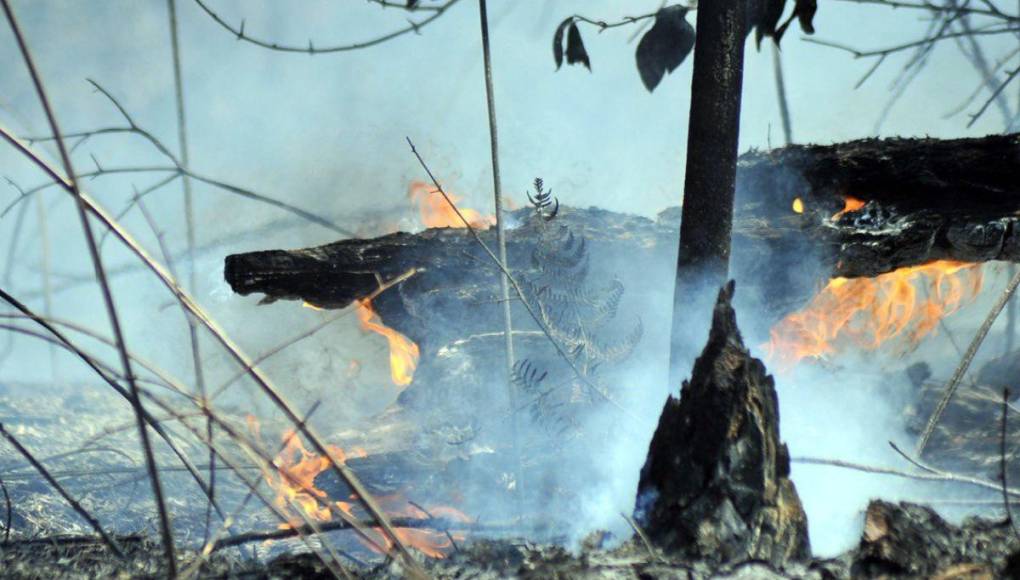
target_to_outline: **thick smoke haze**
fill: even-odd
[[[278,53],[238,41],[189,0],[180,0],[179,13],[190,154],[194,171],[277,198],[340,223],[364,238],[420,226],[407,196],[408,185],[424,177],[404,138],[412,138],[441,181],[462,197],[464,206],[491,212],[491,178],[477,5],[463,0],[422,30],[364,50],[318,55]],[[602,32],[582,27],[593,70],[568,66],[556,72],[550,44],[557,23],[574,13],[609,21],[658,9],[659,1],[621,3],[608,0],[504,1],[489,6],[504,190],[520,206],[535,176],[542,176],[563,205],[601,208],[651,217],[681,201],[691,84],[690,61],[666,78],[652,95],[645,91],[635,67],[631,26]],[[170,44],[165,2],[24,0],[14,3],[65,133],[126,124],[114,106],[85,80],[90,78],[112,93],[137,122],[177,151]],[[906,57],[891,58],[858,89],[853,87],[874,62],[802,40],[795,26],[783,41],[782,54],[795,142],[829,143],[874,136],[961,137],[1001,132],[1003,121],[991,110],[968,129],[968,115],[945,116],[973,93],[980,79],[952,42],[935,47],[926,69],[886,114],[882,114]],[[784,436],[794,457],[827,457],[887,465],[901,464],[886,442],[907,440],[900,420],[902,369],[913,359],[863,353],[864,360],[776,375]],[[198,242],[196,298],[250,354],[262,352],[321,320],[322,314],[285,302],[256,307],[257,297],[236,297],[223,282],[222,258],[229,253],[324,244],[338,239],[338,233],[194,181]],[[41,311],[107,332],[107,322],[73,206],[64,192],[49,187],[0,218],[3,287]],[[629,512],[649,439],[667,391],[666,370],[671,271],[648,274],[664,283],[660,293],[626,297],[625,312],[646,324],[642,347],[626,370],[633,393],[624,402],[642,420],[606,442],[572,540],[598,527],[629,534],[619,512]],[[333,434],[386,407],[398,393],[389,381],[385,340],[360,332],[352,315],[267,363],[266,368],[296,399],[324,402],[312,423]],[[219,15],[255,36],[290,44],[319,46],[367,40],[406,25],[406,12],[363,2],[322,1],[265,3],[209,0]],[[792,475],[807,508],[816,553],[833,554],[853,542],[868,498],[946,497],[950,491],[825,467],[795,465]],[[187,328],[173,298],[111,238],[102,246],[113,283],[130,346],[162,366],[190,378]],[[818,37],[860,48],[881,48],[924,35],[924,13],[894,12],[852,2],[822,1],[815,22]],[[782,146],[771,46],[755,50],[753,38],[747,44],[740,150]],[[8,26],[0,26],[0,123],[25,136],[47,136],[47,125]],[[26,383],[86,381],[87,370],[38,342],[17,338],[0,364],[0,381]],[[75,149],[77,171],[168,164],[158,151],[135,135],[94,136]],[[182,273],[192,266],[185,259],[185,229],[179,181],[146,198]],[[165,175],[133,172],[84,181],[87,190],[114,213]],[[25,189],[44,183],[42,174],[10,148],[0,147],[0,173]],[[970,336],[1002,282],[993,273],[981,300],[945,321],[960,337]],[[737,282],[737,316],[749,348],[761,358],[767,337]],[[948,376],[956,352],[941,334],[920,346],[938,377]],[[138,210],[125,214],[123,224],[157,257],[157,239]],[[207,345],[205,360],[215,386],[235,372],[224,354]],[[234,410],[270,412],[248,387],[235,389],[225,400]],[[19,197],[17,188],[0,185],[0,206]],[[618,416],[593,417],[591,431],[618,421]],[[704,344],[708,329],[690,331],[695,349]],[[45,142],[36,146],[56,161],[56,150]],[[43,288],[54,288],[52,304],[45,305]],[[44,281],[44,259],[53,273]]]

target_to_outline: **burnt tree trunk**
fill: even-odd
[[[701,327],[693,313],[706,312],[711,299],[712,289],[720,286],[728,276],[737,162],[747,4],[746,0],[716,0],[700,4],[697,16],[697,40],[695,44],[686,166],[679,248],[675,282],[670,357],[670,385],[678,384],[689,356],[686,350],[691,328]]]
[[[774,383],[761,362],[751,356],[743,344],[731,303],[734,287],[731,281],[719,293],[707,346],[695,363],[692,378],[683,384],[680,400],[670,396],[665,404],[640,477],[635,517],[642,523],[651,539],[665,548],[716,563],[733,563],[751,559],[764,560],[779,568],[786,563],[810,558],[807,520],[793,482],[789,479],[790,461],[787,448],[779,439],[779,408]]]

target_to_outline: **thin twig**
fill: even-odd
[[[496,114],[486,0],[479,0],[480,23],[490,142],[491,164],[492,168],[498,257],[499,263],[509,268],[507,257],[505,228],[498,147],[498,128]],[[522,501],[524,486],[524,475],[518,429],[517,401],[518,396],[516,383],[513,379],[515,361],[512,319],[508,277],[508,273],[499,277],[502,308],[504,337],[505,373],[510,412],[511,445],[515,463],[515,493],[519,515],[523,514]]]
[[[1002,490],[1003,503],[1006,513],[1006,518],[1013,531],[1015,536],[1020,540],[1020,531],[1012,514],[1012,510],[1008,492],[1008,480],[1007,469],[1008,465],[1007,454],[1008,404],[1010,393],[1009,388],[1003,388],[1000,442],[1000,463]]]
[[[14,436],[5,429],[2,423],[0,423],[0,433],[46,480],[83,519],[96,531],[111,550],[122,559],[126,557],[124,553],[113,537],[107,534],[97,519],[93,516],[76,500],[52,477],[47,469],[40,463],[35,458]],[[10,515],[10,505],[8,499],[8,518]],[[6,496],[6,485],[3,490]],[[8,531],[10,522],[8,519]]]
[[[65,348],[76,355],[120,395],[130,402],[131,394],[120,385],[111,375],[110,371],[101,367],[101,363],[76,345],[49,322],[36,315],[31,309],[0,288],[0,298],[22,312],[29,318],[47,330]],[[144,418],[164,441],[185,467],[202,490],[208,497],[209,492],[208,487],[190,460],[176,444],[160,423],[143,408],[143,414]],[[155,367],[147,368],[152,372],[156,373]],[[219,507],[214,504],[214,506],[222,517]],[[136,360],[133,355],[129,351],[129,356]],[[143,366],[147,365],[142,361],[138,361]]]
[[[190,166],[185,105],[179,39],[179,35],[176,0],[167,0],[173,70],[174,74],[175,109],[178,134],[178,144],[180,160],[184,166]],[[196,240],[192,187],[190,177],[184,176],[182,181],[189,271],[189,286],[192,292],[197,292],[196,266],[194,256]],[[188,328],[194,377],[199,396],[207,398],[207,390],[201,356],[200,341],[197,323],[185,312],[185,318]],[[208,477],[210,493],[206,508],[205,520],[204,539],[208,540],[216,488],[215,456],[210,450],[209,455],[210,468]],[[213,438],[212,420],[207,420],[207,436]],[[172,264],[169,252],[164,251],[164,259],[170,269]]]
[[[777,96],[785,143],[785,145],[789,145],[793,143],[791,119],[788,105],[787,94],[781,55],[778,43],[772,43],[773,65]]]
[[[216,543],[212,550],[215,551],[248,543],[283,539],[295,536],[300,532],[307,533],[315,533],[311,528],[299,526],[292,528],[249,532],[236,535],[230,538],[226,538]],[[392,521],[395,526],[402,528],[432,529],[437,531],[464,530],[472,530],[479,526],[443,518],[394,518]],[[351,525],[344,521],[333,521],[320,524],[320,533],[341,530],[353,529]],[[372,522],[360,522],[364,525],[372,525]]]
[[[91,172],[78,173],[79,178],[91,178],[119,173],[140,172],[169,172],[176,173],[185,178],[190,178],[233,194],[276,207],[344,236],[354,236],[354,233],[318,215],[270,196],[266,195],[196,172],[181,158],[171,152],[168,147],[150,131],[134,120],[127,110],[110,92],[97,82],[91,79],[87,79],[94,89],[110,101],[127,123],[128,127],[111,127],[95,130],[69,134],[85,137],[101,134],[126,133],[138,135],[147,141],[162,155],[172,163],[172,167],[160,166],[116,168],[105,167]],[[24,139],[30,143],[49,141],[53,137],[41,136],[32,136]],[[31,194],[43,188],[53,186],[53,182],[27,190],[24,194]],[[19,200],[16,200],[4,210],[5,214]]]
[[[220,529],[215,533],[203,540],[204,546],[195,561],[182,574],[182,579],[187,579],[199,572],[213,550],[214,546],[228,533],[231,525],[245,510],[255,494],[255,489],[250,489],[245,497],[231,515],[225,519]],[[320,406],[321,401],[316,401],[308,410],[302,419],[305,424]],[[277,450],[276,455],[279,456],[286,448],[289,442],[294,436],[293,432],[289,437],[286,437]],[[255,485],[260,486],[262,480],[258,480]]]
[[[83,192],[79,192],[79,197],[85,204],[88,210],[108,228],[112,230],[117,238],[141,261],[211,334],[236,363],[246,368],[250,367],[249,374],[263,393],[296,426],[301,420],[292,406],[259,368],[251,366],[250,359],[198,304],[190,294],[168,273],[166,269],[149,255],[141,245],[94,200]],[[425,577],[424,571],[407,549],[402,540],[398,537],[374,498],[361,483],[353,472],[339,461],[310,427],[306,425],[300,430],[319,454],[329,459],[333,470],[357,495],[359,501],[385,532],[404,561],[408,574],[417,577]],[[70,182],[47,162],[36,154],[24,143],[4,128],[0,126],[0,135],[67,191],[76,191]]]
[[[873,466],[841,460],[809,457],[800,457],[790,459],[795,463],[830,466],[869,473],[887,475],[917,480],[959,483],[978,487],[996,492],[1001,491],[1001,485],[995,482],[938,470],[933,473],[926,472],[914,473],[893,468]],[[1020,497],[1020,489],[1008,488],[1007,493],[1012,496]]]
[[[998,316],[1020,285],[1020,271],[1013,276],[985,319],[945,388],[943,394],[931,416],[926,424],[916,448],[915,455],[921,457],[935,429],[945,410],[956,391],[963,376],[969,368],[978,350]]]
[[[187,428],[193,435],[212,449],[219,459],[233,471],[239,481],[255,494],[272,513],[284,524],[288,524],[290,519],[281,506],[277,505],[264,496],[255,483],[241,476],[241,468],[226,454],[219,450],[214,440],[204,439],[204,429],[193,427],[182,419],[181,424]],[[349,574],[339,565],[338,556],[329,545],[325,545],[329,558],[323,555],[305,534],[301,534],[301,538],[312,552],[319,558],[335,577],[351,578]],[[313,521],[297,506],[289,501],[289,505],[297,511],[298,515],[304,523],[315,529],[318,525]],[[248,448],[249,443],[233,437],[234,433],[227,430],[227,435],[235,440],[246,454],[251,455],[252,450]],[[149,394],[148,398],[166,411],[172,414],[174,411],[168,404]],[[213,413],[211,408],[206,415],[222,426],[226,424]],[[330,565],[332,561],[336,566]]]
[[[222,28],[230,32],[239,41],[243,41],[264,48],[280,52],[299,53],[313,55],[317,54],[343,52],[361,49],[377,45],[412,32],[418,34],[420,30],[440,17],[459,0],[449,0],[441,6],[432,7],[432,15],[418,22],[410,22],[406,27],[367,41],[318,47],[309,39],[307,45],[289,45],[265,40],[252,36],[245,31],[245,22],[243,18],[239,27],[234,27],[228,23],[201,0],[195,0],[199,7]]]
[[[13,510],[7,486],[4,480],[0,477],[0,489],[3,492],[5,504],[5,517],[4,540],[3,542],[5,545],[9,543],[12,521]]]
[[[430,520],[437,519],[429,511],[419,504],[411,500],[407,500],[408,504],[424,513]],[[455,552],[459,552],[460,548],[449,529],[448,528],[443,530]]]
[[[128,383],[131,400],[138,424],[140,442],[145,458],[158,515],[161,535],[167,563],[167,572],[170,577],[176,576],[176,557],[170,520],[154,454],[144,418],[145,412],[141,400],[113,296],[90,224],[82,194],[79,189],[70,155],[63,140],[56,117],[46,93],[42,80],[17,20],[8,0],[2,0],[4,11],[36,90],[38,99],[45,113],[65,170],[70,190],[77,202],[76,206],[112,330],[117,343],[124,375]]]
[[[651,558],[658,561],[663,561],[663,558],[657,553],[645,532],[637,524],[632,518],[623,512],[620,512],[621,517],[625,520],[642,542],[648,553]]]
[[[1020,75],[1020,67],[1018,67],[1009,72],[1006,78],[990,96],[978,111],[972,115],[966,127],[970,128],[983,114],[988,108],[1001,94],[1008,84]]]
[[[251,360],[250,365],[241,369],[212,392],[211,399],[216,399],[231,385],[249,372],[252,367],[262,364],[266,360],[294,344],[315,334],[327,326],[349,314],[352,310],[346,309],[329,316],[324,320],[312,327],[280,343]],[[387,281],[378,280],[379,285],[373,292],[362,299],[371,301],[390,288],[400,284],[417,274],[421,270],[412,268]]]

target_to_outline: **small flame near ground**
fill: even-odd
[[[365,330],[377,333],[385,337],[389,343],[391,378],[394,384],[404,389],[412,382],[415,370],[417,366],[420,354],[418,345],[400,333],[383,324],[380,318],[373,308],[370,300],[365,299],[356,301],[356,313],[361,327]]]
[[[284,529],[300,526],[303,520],[294,512],[295,505],[308,518],[320,522],[332,521],[333,512],[319,502],[332,502],[332,505],[353,518],[365,520],[366,516],[359,508],[357,496],[352,494],[346,501],[333,501],[326,492],[316,487],[314,483],[317,476],[330,467],[329,459],[305,448],[299,436],[292,429],[283,433],[284,448],[273,461],[276,471],[264,470],[263,477],[276,494],[274,505],[289,516],[290,522],[279,526]],[[429,519],[433,517],[471,524],[471,518],[455,508],[441,505],[424,509],[412,504],[401,494],[375,497],[383,511],[391,518]],[[394,532],[404,544],[414,548],[431,558],[445,558],[454,545],[454,541],[461,541],[465,536],[461,533],[446,533],[425,528],[396,527]],[[379,528],[369,529],[369,535],[375,544],[359,539],[368,549],[379,552],[375,545],[384,547],[387,552],[393,547],[392,542]],[[348,452],[338,446],[328,445],[329,452],[343,464],[349,459],[368,456],[363,449],[355,448]],[[249,430],[259,438],[260,427],[256,418],[248,415]]]
[[[422,223],[428,228],[461,228],[465,227],[464,223],[439,192],[434,189],[431,185],[421,181],[412,181],[409,186],[408,197],[418,205]],[[495,225],[495,217],[491,215],[485,215],[474,209],[462,208],[458,205],[460,212],[473,228],[483,230]],[[447,191],[450,200],[457,204],[462,198]]]
[[[980,292],[982,284],[981,264],[942,260],[923,265],[903,268],[872,278],[832,278],[804,309],[789,315],[771,329],[767,352],[770,359],[778,363],[780,370],[789,370],[804,359],[825,359],[850,346],[870,351],[895,340],[895,348],[904,352],[913,348],[926,336],[933,333],[943,319],[974,299]],[[867,202],[848,195],[844,201],[844,208],[829,218],[834,220],[864,207]],[[800,214],[804,211],[803,200],[795,198],[792,211]]]

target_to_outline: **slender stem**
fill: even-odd
[[[343,52],[361,49],[377,45],[406,34],[413,33],[418,34],[421,29],[437,19],[459,0],[449,0],[440,6],[432,7],[427,10],[433,14],[418,22],[411,22],[405,27],[367,41],[318,47],[309,39],[307,45],[287,45],[254,37],[245,32],[245,21],[243,20],[238,28],[228,23],[201,0],[194,0],[199,7],[222,28],[230,32],[237,40],[275,51],[313,55],[317,54]]]
[[[486,0],[479,0],[479,7],[489,130],[495,210],[498,259],[509,270],[507,258],[505,229],[498,148],[498,136],[494,94]],[[511,444],[516,464],[515,493],[517,500],[519,515],[523,514],[521,507],[524,485],[524,474],[519,439],[517,408],[518,393],[513,376],[513,369],[515,361],[513,340],[511,308],[508,273],[499,277],[503,316],[505,345],[506,380],[510,412],[511,436]]]
[[[186,167],[190,166],[185,105],[179,39],[179,32],[176,5],[176,0],[167,0],[174,79],[176,116],[178,135],[179,157],[182,165]],[[191,179],[185,174],[182,181],[185,218],[188,262],[188,286],[192,292],[198,292],[197,283],[195,257],[196,237]],[[200,396],[206,399],[207,390],[201,356],[200,339],[197,323],[185,312],[185,318],[188,328],[195,382]],[[209,454],[210,468],[208,478],[211,493],[206,507],[204,539],[208,540],[216,487],[215,455],[210,449]],[[211,420],[207,420],[207,436],[213,440],[213,425]],[[165,259],[170,266],[170,254],[165,252]]]
[[[6,484],[4,480],[0,478],[0,489],[3,493],[5,505],[5,519],[4,538],[3,543],[5,544],[9,543],[12,523],[12,514],[13,516],[12,504]]]
[[[804,457],[795,457],[790,460],[794,463],[831,466],[869,473],[886,475],[917,480],[930,481],[950,482],[970,485],[997,492],[1001,491],[1001,485],[991,481],[935,470],[931,472],[912,472],[886,467],[872,466],[848,461],[824,458]],[[1007,489],[1008,495],[1020,498],[1020,489]]]
[[[41,318],[25,305],[0,288],[0,298],[10,304],[45,329],[58,341],[59,345],[76,355],[116,392],[127,400],[131,402],[131,394],[120,385],[115,379],[112,372],[103,365],[94,357],[88,354],[75,344],[46,319]],[[179,459],[203,492],[208,498],[209,492],[208,487],[190,460],[176,444],[160,423],[143,408],[145,419]],[[164,380],[168,385],[173,386],[174,381],[153,366],[137,358],[129,352],[129,356],[143,366]],[[214,502],[214,507],[222,517],[222,512]],[[109,340],[96,335],[92,335],[105,342]],[[178,387],[178,394],[184,394],[182,389]],[[26,333],[32,334],[25,329],[21,330]]]
[[[969,368],[977,352],[998,316],[1020,285],[1020,271],[1014,275],[1001,295],[985,319],[945,388],[943,394],[931,416],[925,426],[916,448],[915,455],[921,457],[934,432],[937,425],[950,401],[954,395],[963,376]]]
[[[210,333],[216,341],[231,357],[240,366],[249,368],[249,374],[263,393],[286,417],[306,437],[317,453],[329,460],[334,473],[352,489],[365,509],[377,522],[392,542],[403,561],[408,574],[415,577],[425,577],[424,569],[411,555],[403,541],[398,537],[376,501],[352,471],[339,461],[309,426],[300,426],[300,419],[291,404],[281,395],[279,390],[261,369],[251,366],[249,358],[160,263],[153,259],[148,253],[107,211],[88,195],[76,189],[68,179],[62,175],[46,161],[32,151],[27,145],[4,128],[0,126],[0,136],[40,168],[56,183],[69,192],[76,192],[89,211],[115,235],[129,251],[137,257]]]
[[[125,558],[125,554],[117,543],[103,528],[97,519],[93,516],[61,486],[45,467],[10,433],[5,428],[0,422],[0,433],[46,480],[67,502],[100,536],[103,540],[118,557]],[[6,493],[6,486],[3,491]],[[8,518],[8,527],[10,522]]]
[[[198,571],[218,544],[229,531],[231,525],[241,514],[245,513],[247,506],[253,498],[261,485],[262,480],[257,480],[239,505],[223,523],[220,529],[210,537],[203,539],[204,546],[196,559],[182,575],[185,579]],[[303,417],[303,422],[307,422],[319,407],[321,402],[317,400],[309,409]],[[285,450],[290,438],[294,437],[293,432],[288,438],[287,436],[278,448],[276,454],[277,458]]]
[[[40,265],[43,296],[43,313],[48,318],[52,316],[51,255],[50,241],[48,227],[48,217],[44,197],[40,195],[36,199],[36,204],[41,256]],[[49,348],[51,371],[51,379],[57,384],[56,348],[51,344]]]
[[[784,135],[785,145],[793,144],[791,120],[788,104],[787,94],[782,63],[781,54],[778,44],[772,41],[773,66],[779,107],[783,131]]]
[[[1001,434],[1000,435],[1000,463],[1003,504],[1006,512],[1007,520],[1016,537],[1020,540],[1020,531],[1013,516],[1008,490],[1008,481],[1007,468],[1008,466],[1007,447],[1008,418],[1010,390],[1005,388],[1002,395]]]
[[[144,418],[145,412],[142,404],[116,307],[96,241],[88,217],[86,205],[77,183],[70,155],[63,140],[55,114],[51,107],[40,75],[9,1],[2,0],[4,11],[36,90],[38,98],[44,110],[64,166],[71,192],[77,201],[76,205],[97,279],[99,283],[107,313],[118,348],[125,377],[128,383],[139,432],[140,443],[145,457],[158,515],[160,528],[167,564],[168,576],[176,576],[176,557],[170,519],[154,454]]]
[[[1004,355],[1009,356],[1013,351],[1015,342],[1018,313],[1018,307],[1016,299],[1010,299],[1007,304],[1007,320],[1005,342],[1005,351]],[[1011,278],[1017,275],[1018,269],[1016,263],[1011,263],[1007,270]]]

